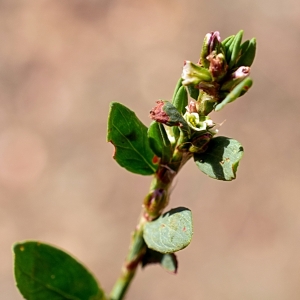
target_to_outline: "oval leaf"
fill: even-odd
[[[46,244],[33,241],[27,241],[29,242],[19,243],[14,246],[15,260],[15,265],[14,269],[17,286],[25,299],[32,300],[98,300],[105,299],[104,293],[99,287],[97,282],[91,273],[81,264],[72,257],[63,251]]]
[[[154,221],[145,224],[144,233],[144,238],[146,243],[149,248],[162,253],[172,253],[180,250],[186,247],[190,244],[193,232],[192,219],[192,215],[190,210],[186,208],[180,207],[179,208],[173,209],[167,212]]]
[[[119,165],[131,172],[143,175],[152,175],[157,170],[157,165],[153,162],[154,154],[149,145],[147,134],[147,128],[137,117],[135,113],[120,103],[115,102],[111,103],[108,121],[108,127],[107,140],[112,143],[115,147],[114,159],[118,162]]]
[[[201,171],[210,177],[219,180],[230,181],[236,178],[236,173],[239,162],[243,155],[243,148],[241,144],[236,140],[225,137],[216,137],[211,140],[205,153],[199,154],[194,155],[194,159],[196,164]]]

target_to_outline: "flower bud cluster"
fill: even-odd
[[[256,43],[255,39],[249,40],[241,44],[243,31],[238,32],[236,36],[231,36],[222,41],[219,32],[215,31],[207,34],[204,39],[199,61],[196,63],[189,61],[184,62],[181,78],[177,84],[173,97],[172,103],[164,100],[160,100],[155,103],[157,104],[150,112],[150,119],[168,126],[165,131],[172,146],[181,152],[196,153],[203,153],[206,149],[209,142],[217,132],[216,125],[208,116],[211,111],[217,111],[221,109],[226,105],[246,93],[252,84],[252,80],[249,78],[250,68],[255,56]],[[189,101],[188,94],[194,99]]]
[[[227,98],[226,103],[231,102],[245,93],[245,87],[242,88],[243,92],[240,89],[240,83],[246,79],[250,73],[250,67],[254,59],[256,47],[256,39],[250,39],[241,44],[243,33],[241,30],[237,35],[228,37],[222,43],[218,30],[207,34],[204,39],[199,61],[196,64],[185,60],[182,73],[182,84],[188,88],[191,97],[197,101],[198,114],[203,115],[207,115],[228,96],[230,97],[230,102]],[[239,84],[239,89],[235,89]],[[210,103],[203,103],[208,101]]]

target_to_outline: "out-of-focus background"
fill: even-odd
[[[244,145],[245,155],[240,165],[237,181],[224,183],[207,178],[190,162],[177,178],[170,207],[186,206],[194,212],[194,236],[190,247],[178,253],[179,273],[175,276],[167,273],[157,265],[139,271],[126,299],[253,300],[300,300],[300,216],[299,159],[300,135],[299,124],[300,102],[299,98],[300,6],[298,1],[245,0],[211,1],[148,0],[144,1],[84,0],[30,0],[24,1],[0,0],[0,278],[0,299],[18,300],[22,299],[14,285],[11,247],[14,242],[29,239],[44,241],[58,246],[73,254],[90,268],[106,291],[110,291],[126,254],[131,232],[139,216],[142,200],[147,191],[151,178],[128,173],[112,159],[113,147],[106,142],[106,122],[110,101],[118,101],[133,109],[145,124],[150,124],[148,114],[157,99],[170,99],[185,60],[197,61],[203,38],[207,32],[218,30],[224,38],[244,28],[246,40],[256,36],[258,43],[257,57],[252,68],[253,88],[244,97],[212,116],[215,122],[227,121],[221,126],[220,135],[234,137]]]

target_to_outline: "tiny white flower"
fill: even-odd
[[[215,123],[207,116],[198,116],[200,115],[196,112],[191,112],[188,110],[187,110],[183,117],[191,128],[196,131],[205,131],[205,130],[213,133],[213,134],[217,133],[213,130],[211,130],[215,125]]]
[[[182,77],[183,81],[182,80],[182,85],[187,85],[191,84],[196,85],[202,81],[211,81],[212,79],[210,73],[207,69],[203,68],[200,66],[195,64],[190,61],[185,61],[184,64],[181,77]]]
[[[184,64],[181,77],[182,77],[183,81],[182,82],[183,85],[188,85],[194,82],[194,78],[192,70],[192,65],[191,61],[185,61]]]

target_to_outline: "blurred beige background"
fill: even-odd
[[[130,174],[118,166],[112,158],[113,147],[106,143],[106,121],[110,101],[119,101],[136,111],[145,124],[149,124],[148,112],[159,98],[170,99],[184,60],[197,61],[203,37],[208,31],[219,30],[223,38],[244,28],[246,38],[257,37],[258,49],[252,72],[254,85],[248,94],[213,117],[216,122],[226,121],[219,134],[237,138],[244,146],[246,151],[235,182],[225,183],[206,178],[192,163],[188,164],[177,179],[170,208],[181,205],[191,208],[194,216],[194,237],[190,246],[178,254],[180,272],[176,276],[168,274],[157,265],[139,271],[126,299],[253,300],[300,300],[300,254],[299,121],[300,105],[299,96],[300,8],[299,1],[241,0],[218,1],[176,0],[117,1],[111,0],[0,0],[0,242],[0,299],[22,300],[14,285],[11,247],[14,242],[27,239],[33,239],[51,243],[70,252],[87,265],[97,277],[106,291],[110,290],[118,274],[129,244],[129,235],[138,218],[143,197],[147,191],[151,178]]]

